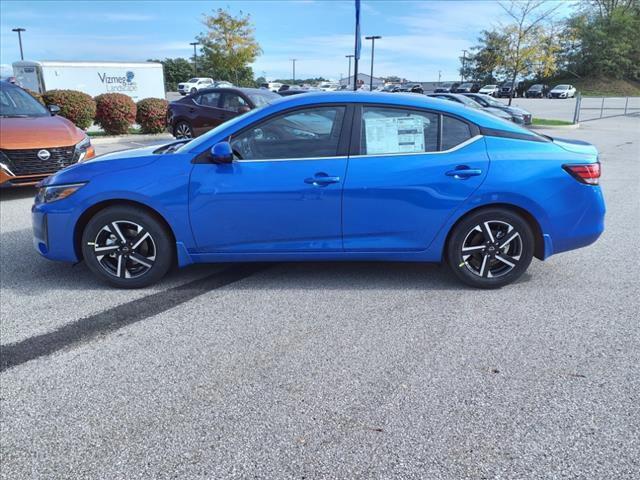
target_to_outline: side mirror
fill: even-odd
[[[238,113],[243,114],[248,112],[252,109],[248,106],[240,106],[238,109]]]
[[[52,115],[56,115],[60,112],[60,108],[59,106],[54,104],[49,104],[51,105],[47,105],[48,110],[49,110]]]
[[[212,162],[218,164],[227,164],[232,163],[233,159],[233,152],[231,146],[229,142],[224,141],[216,144],[211,148],[211,154]]]

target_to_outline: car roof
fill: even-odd
[[[268,90],[256,88],[240,87],[212,87],[210,88],[199,89],[198,93],[219,92],[243,93],[246,94],[255,93],[262,94],[269,93],[273,93]]]
[[[481,109],[469,108],[460,103],[413,93],[400,93],[391,95],[380,92],[359,91],[355,92],[349,91],[335,92],[309,92],[304,95],[291,95],[277,100],[261,110],[267,115],[292,107],[329,103],[365,103],[403,107],[432,109],[462,117],[482,127],[527,134],[531,135],[530,131],[511,122],[504,121],[493,115],[485,112]]]

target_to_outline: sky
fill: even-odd
[[[270,79],[291,77],[292,58],[296,58],[296,78],[323,77],[337,80],[347,76],[348,62],[344,55],[353,54],[355,13],[354,0],[297,0],[157,1],[28,1],[0,0],[0,63],[6,66],[20,58],[17,34],[10,30],[16,27],[26,28],[23,37],[25,60],[61,60],[144,61],[151,58],[188,57],[193,54],[189,42],[206,29],[202,23],[203,13],[210,13],[218,8],[226,8],[235,14],[241,11],[251,15],[256,37],[263,51],[253,65],[255,75]],[[382,39],[375,42],[374,76],[395,75],[417,81],[436,81],[440,72],[443,81],[458,79],[461,53],[475,44],[480,31],[505,21],[504,12],[496,1],[442,1],[362,0],[361,25],[363,44],[359,71],[370,73],[371,42],[363,40],[366,35],[382,35]],[[572,3],[564,1],[557,15],[560,19],[570,11]]]

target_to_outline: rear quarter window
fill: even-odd
[[[442,143],[441,150],[448,150],[453,148],[468,140],[473,136],[469,124],[458,119],[444,115],[443,118]]]

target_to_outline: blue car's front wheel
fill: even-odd
[[[92,272],[109,283],[122,288],[138,288],[150,285],[161,279],[173,265],[174,253],[168,230],[157,218],[141,208],[124,205],[109,207],[97,213],[87,224],[84,230],[82,240],[82,251],[86,264]]]
[[[490,208],[475,212],[464,218],[452,230],[447,247],[447,260],[455,275],[464,282],[472,286],[482,288],[499,288],[514,281],[524,273],[532,260],[534,249],[534,237],[531,228],[525,219],[513,211],[501,208]]]

